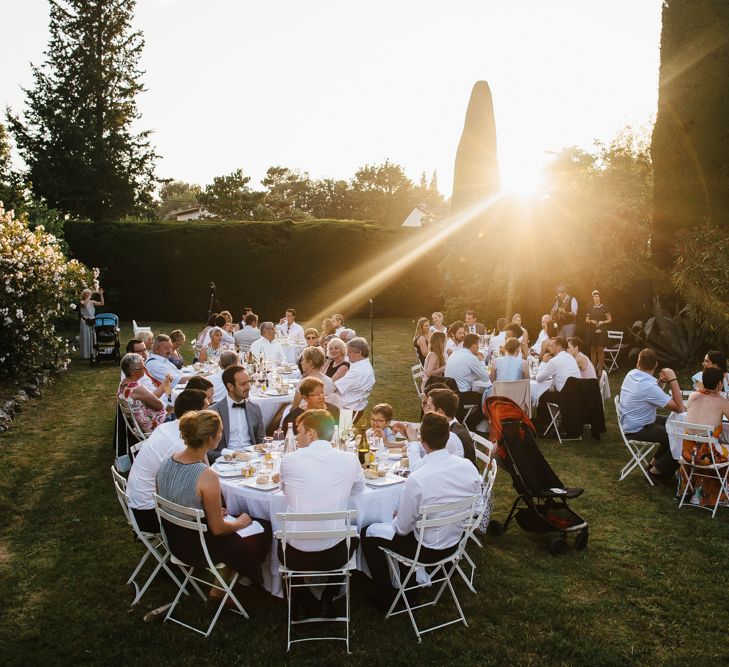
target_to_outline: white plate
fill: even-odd
[[[242,475],[242,470],[233,468],[227,469],[213,468],[218,475],[222,478],[240,478]]]
[[[282,394],[280,393],[276,390],[271,389],[267,389],[263,394],[267,396],[278,397],[282,397],[291,396],[290,392],[287,392]]]
[[[368,486],[375,487],[380,487],[387,486],[404,482],[405,478],[398,476],[388,474],[384,477],[379,477],[376,479],[369,479],[365,478],[365,482]]]
[[[226,461],[221,457],[212,464],[213,469],[232,470],[239,470],[247,466],[250,462],[237,461],[239,460],[231,461]]]
[[[256,476],[244,479],[239,482],[240,485],[259,490],[264,491],[271,491],[279,489],[279,483],[270,481],[266,484],[258,484],[256,481]]]
[[[404,455],[400,452],[388,452],[388,458],[392,460],[400,460],[403,456]]]

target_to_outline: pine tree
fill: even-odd
[[[438,183],[437,170],[434,170],[431,178],[429,187],[430,191],[434,193],[438,193]]]
[[[154,172],[157,156],[150,144],[148,131],[134,132],[132,126],[140,117],[135,101],[137,94],[144,90],[138,65],[144,44],[143,35],[131,27],[136,0],[50,0],[50,39],[42,66],[33,68],[34,85],[25,91],[27,108],[22,118],[8,114],[8,121],[19,151],[28,168],[26,175],[36,194],[45,198],[49,205],[76,216],[98,220],[149,212],[157,182]]]
[[[427,172],[423,171],[421,173],[419,185],[422,191],[426,191],[427,189],[427,178],[426,173]]]

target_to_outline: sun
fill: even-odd
[[[523,198],[529,198],[536,197],[544,193],[545,187],[545,178],[543,165],[535,164],[522,163],[513,165],[504,165],[501,171],[502,190],[507,194],[511,194]]]

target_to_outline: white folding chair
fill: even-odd
[[[561,415],[559,406],[557,403],[547,402],[547,407],[550,418],[550,422],[542,435],[546,437],[550,430],[554,430],[560,444],[562,444],[567,441],[581,441],[583,437],[570,438],[562,437],[559,428],[561,421]]]
[[[654,482],[642,463],[647,462],[654,449],[658,447],[660,443],[634,440],[628,440],[623,430],[621,421],[620,396],[619,394],[615,396],[615,406],[617,419],[620,432],[623,441],[631,456],[631,458],[622,469],[619,477],[619,481],[624,480],[631,471],[636,468],[640,469],[650,484],[653,486]]]
[[[126,479],[112,466],[111,471],[116,494],[128,524],[137,538],[146,547],[146,551],[126,583],[135,586],[135,596],[131,604],[136,605],[140,600],[161,569],[165,571],[179,587],[180,581],[168,566],[170,555],[159,533],[150,533],[140,529],[133,512],[129,506],[126,494]],[[136,582],[136,578],[150,556],[156,560],[157,564],[142,586]]]
[[[345,540],[346,548],[349,554],[351,541],[357,534],[357,527],[352,525],[352,521],[357,515],[357,510],[315,513],[277,513],[275,518],[282,523],[283,529],[275,531],[275,537],[281,541],[283,560],[279,567],[279,571],[283,578],[286,589],[288,610],[287,633],[287,652],[294,643],[310,641],[331,640],[345,641],[348,654],[349,652],[350,596],[350,572],[356,568],[356,552],[351,556],[344,565],[330,570],[303,571],[289,567],[286,562],[287,544],[293,540]],[[317,617],[294,621],[291,616],[292,589],[309,587],[314,582],[320,586],[334,586],[341,587],[341,581],[329,582],[329,577],[338,575],[344,578],[345,594],[345,615],[332,618]],[[340,622],[345,624],[345,637],[329,636],[292,639],[292,626],[315,622]],[[300,530],[300,523],[330,521],[342,523],[342,527],[328,530]]]
[[[213,563],[207,547],[205,538],[208,528],[204,522],[205,514],[203,510],[183,506],[165,499],[155,494],[155,505],[161,528],[162,538],[171,554],[171,562],[181,568],[185,575],[184,581],[179,585],[179,589],[165,616],[164,621],[170,620],[207,637],[212,631],[229,598],[237,608],[230,610],[249,619],[248,614],[234,593],[233,588],[240,575],[235,573],[230,582],[226,582],[220,571],[225,567],[223,563]],[[200,629],[171,616],[183,594],[187,594],[187,586],[189,582],[205,602],[206,596],[198,584],[198,582],[224,592],[211,622],[206,630]],[[179,559],[169,548],[169,542],[165,533],[164,520],[186,529],[196,532],[207,564],[206,568],[213,576],[212,581],[193,575],[196,568]],[[190,539],[195,539],[192,533]]]
[[[623,331],[607,330],[607,337],[609,341],[613,342],[613,344],[604,348],[604,352],[607,356],[609,365],[607,369],[608,374],[618,367],[617,359],[622,347],[623,339]]]
[[[412,377],[418,397],[422,400],[423,396],[422,383],[423,374],[423,370],[422,365],[419,364],[411,366],[411,373]]]
[[[609,384],[609,379],[607,371],[604,368],[599,379],[599,386],[601,397],[603,401],[608,400],[611,396],[611,392]]]
[[[687,501],[687,495],[690,491],[688,505],[697,507],[711,511],[714,518],[723,496],[729,499],[729,487],[727,483],[729,472],[729,461],[721,462],[716,461],[716,448],[720,447],[718,440],[713,434],[713,427],[706,425],[689,423],[677,421],[667,421],[666,426],[668,433],[679,442],[686,440],[706,444],[710,453],[710,463],[702,464],[694,462],[687,462],[681,455],[678,460],[684,487],[678,506],[679,510]],[[695,478],[717,479],[720,486],[715,503],[711,506],[693,503],[691,500],[696,490]]]
[[[146,440],[147,436],[138,423],[131,408],[131,405],[128,400],[122,397],[118,397],[118,404],[125,424],[130,433],[139,441]]]
[[[419,643],[423,634],[460,622],[468,626],[466,619],[451,582],[451,578],[462,556],[474,522],[478,497],[476,495],[454,502],[419,507],[419,515],[414,532],[419,537],[414,557],[407,557],[384,547],[380,547],[386,556],[392,579],[398,584],[398,591],[387,613],[386,618],[407,612]],[[424,562],[420,560],[423,538],[426,529],[450,526],[461,525],[464,530],[455,550],[452,554],[435,562]],[[421,630],[418,626],[413,613],[417,609],[436,605],[447,586],[458,612],[458,618]],[[408,591],[431,586],[439,584],[434,599],[412,607],[407,596]],[[421,567],[429,571],[427,579],[424,583],[418,583],[416,572]],[[405,576],[401,578],[400,565],[408,569]],[[405,609],[394,610],[401,600]]]
[[[471,437],[474,442],[476,453],[478,459],[485,462],[485,468],[482,474],[482,484],[485,479],[486,471],[492,458],[497,445],[486,438],[474,432],[470,432]]]
[[[151,328],[147,326],[139,326],[134,318],[132,322],[133,324],[133,330],[134,338],[138,338],[140,333],[145,332],[151,332]]]
[[[483,545],[474,532],[479,528],[487,509],[490,513],[490,500],[498,469],[496,459],[489,460],[486,454],[478,449],[476,449],[476,458],[484,463],[484,469],[482,475],[482,502],[469,534],[469,539],[475,543],[479,548],[483,548]],[[477,592],[473,584],[476,569],[476,565],[468,553],[467,549],[468,543],[467,543],[463,553],[463,558],[470,568],[470,572],[467,576],[461,567],[460,563],[457,564],[457,570],[468,587],[473,593]]]

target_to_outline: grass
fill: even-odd
[[[302,644],[285,654],[285,606],[260,591],[246,589],[240,597],[251,615],[249,622],[226,613],[208,641],[172,624],[148,625],[141,620],[146,612],[170,600],[174,589],[160,578],[135,610],[129,609],[132,593],[124,583],[142,553],[125,525],[110,480],[113,394],[118,377],[117,367],[93,368],[79,361],[43,397],[31,400],[8,432],[0,435],[0,659],[5,665],[66,664],[247,664],[251,663],[334,664],[484,664],[555,665],[689,664],[707,658],[715,662],[727,661],[725,583],[729,512],[723,509],[713,521],[708,513],[690,508],[676,511],[671,488],[652,488],[636,473],[620,484],[617,474],[627,459],[608,403],[608,434],[599,443],[539,441],[546,457],[568,486],[584,486],[585,494],[571,505],[591,523],[589,549],[555,558],[548,554],[545,540],[514,528],[499,538],[487,538],[484,550],[475,553],[477,597],[460,584],[456,587],[470,624],[438,631],[418,645],[405,617],[388,620],[362,603],[369,584],[361,574],[355,578],[353,590],[352,657],[334,643]],[[405,320],[380,321],[375,332],[375,362],[378,378],[372,401],[390,400],[399,416],[414,418],[419,410],[410,378],[412,322]],[[503,519],[515,495],[507,474],[498,475],[494,517]],[[620,374],[612,375],[613,391],[619,388]],[[364,333],[366,322],[352,323]],[[166,331],[179,325],[153,326]]]

